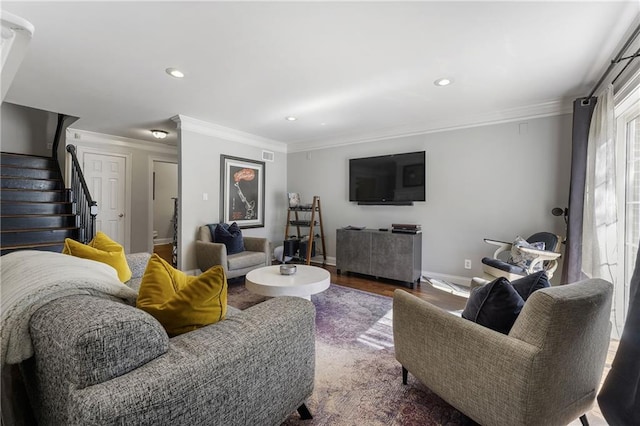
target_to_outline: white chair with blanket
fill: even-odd
[[[525,240],[518,236],[514,242],[506,242],[489,239],[484,239],[485,242],[498,247],[491,257],[483,257],[482,262],[483,270],[486,274],[485,279],[490,280],[499,277],[504,277],[510,280],[514,280],[541,270],[545,271],[550,279],[558,266],[558,259],[561,255],[560,250],[562,241],[559,236],[549,232],[539,232],[532,235]]]

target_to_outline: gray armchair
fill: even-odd
[[[395,357],[403,366],[403,381],[406,385],[408,372],[446,401],[482,426],[525,425],[566,425],[579,417],[586,422],[586,413],[593,405],[602,376],[610,338],[610,312],[613,286],[604,280],[593,279],[572,284],[542,289],[531,294],[508,335],[502,334],[447,312],[402,290],[394,292],[393,321]]]
[[[196,258],[198,267],[201,271],[205,271],[215,265],[221,265],[224,269],[227,278],[233,278],[243,276],[252,270],[261,267],[271,265],[271,258],[268,240],[265,238],[243,236],[245,251],[239,253],[228,255],[225,244],[212,242],[210,227],[207,224],[199,228],[196,243]]]

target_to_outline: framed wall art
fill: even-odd
[[[221,154],[221,222],[228,223],[236,222],[240,228],[264,227],[265,183],[265,163],[258,161],[229,156]]]

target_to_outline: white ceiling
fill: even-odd
[[[546,115],[568,110],[571,100],[588,94],[639,17],[639,1],[447,2],[16,2],[2,1],[2,9],[26,19],[36,27],[32,43],[4,101],[79,117],[73,128],[143,140],[153,140],[148,130],[159,127],[171,132],[168,142],[175,142],[175,124],[169,119],[178,114],[284,143],[292,151],[475,124]],[[166,67],[177,67],[187,75],[181,81],[165,74]],[[437,87],[432,83],[443,76],[455,80],[450,87]],[[294,123],[284,120],[290,114],[299,118]]]

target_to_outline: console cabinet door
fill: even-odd
[[[415,235],[409,234],[406,235],[397,233],[383,232],[372,234],[371,267],[371,275],[407,282],[414,282],[414,239]]]
[[[338,229],[336,239],[336,269],[340,272],[352,272],[366,274],[371,274],[371,232],[351,230]]]

